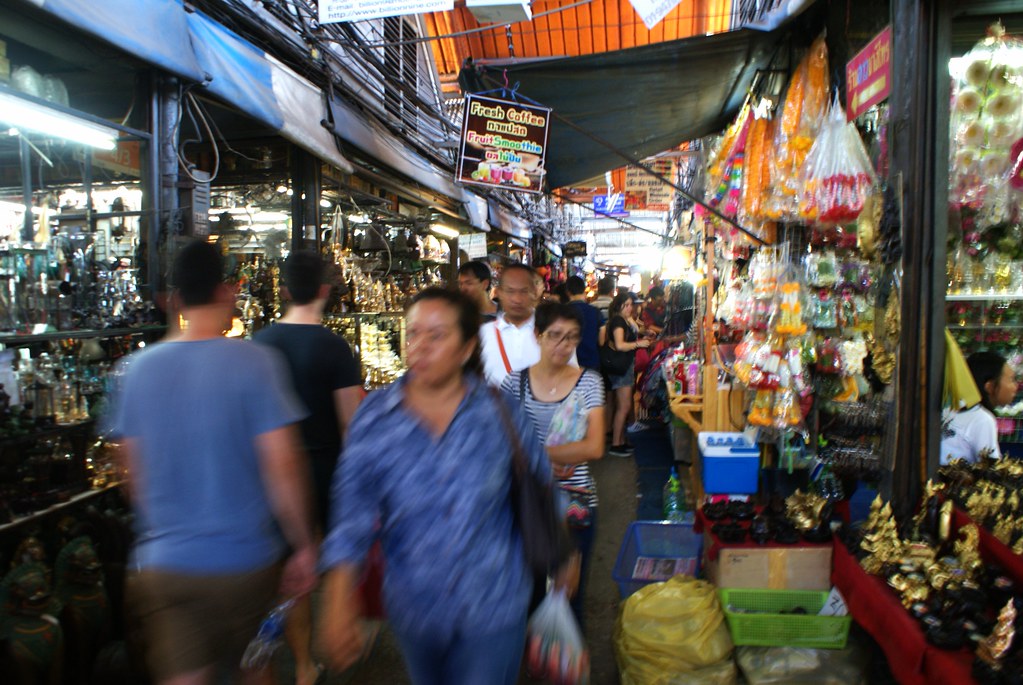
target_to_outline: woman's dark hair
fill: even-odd
[[[483,368],[481,354],[481,343],[479,339],[479,331],[481,319],[479,309],[476,303],[458,290],[451,290],[435,286],[427,288],[416,295],[407,306],[406,311],[416,304],[426,301],[443,302],[456,312],[458,325],[463,343],[475,340],[476,344],[473,352],[469,359],[463,366],[463,371],[482,375]]]
[[[983,351],[971,354],[967,359],[968,366],[981,394],[981,404],[991,412],[995,409],[985,385],[990,381],[999,381],[1007,361],[1001,354],[991,351]]]
[[[625,304],[633,301],[628,292],[622,292],[615,296],[610,305],[608,311],[608,319],[610,320],[616,316],[620,316]]]
[[[581,314],[577,308],[571,305],[554,302],[547,302],[538,306],[535,311],[535,329],[538,335],[542,334],[552,325],[559,320],[563,320],[577,325],[581,332],[583,325],[583,320]]]

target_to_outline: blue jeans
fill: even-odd
[[[589,527],[569,529],[574,543],[581,556],[580,575],[576,595],[570,600],[570,604],[580,629],[584,630],[583,613],[584,595],[595,532],[598,507],[591,507],[591,523]]]
[[[517,682],[525,643],[527,618],[524,613],[521,620],[513,626],[488,633],[468,634],[457,633],[449,638],[396,634],[413,685],[513,685]]]

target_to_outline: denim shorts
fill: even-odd
[[[635,379],[635,361],[633,360],[624,374],[616,375],[608,374],[608,383],[611,390],[614,390],[620,388],[633,386]]]

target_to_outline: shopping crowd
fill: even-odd
[[[633,297],[603,280],[593,304],[587,303],[582,278],[569,278],[561,301],[547,301],[534,270],[520,264],[506,265],[495,288],[488,265],[473,261],[460,268],[457,289],[428,288],[413,299],[406,312],[406,373],[401,380],[365,397],[356,360],[346,342],[320,324],[330,291],[324,262],[316,253],[295,251],[282,267],[282,295],[290,302],[285,316],[249,341],[224,338],[234,307],[234,288],[224,281],[224,262],[216,247],[198,240],[180,249],[173,266],[174,300],[183,323],[180,332],[126,359],[109,420],[126,468],[138,533],[128,586],[129,612],[140,634],[146,665],[156,683],[212,683],[219,665],[236,665],[269,609],[285,599],[293,600],[285,630],[299,685],[316,683],[322,672],[314,653],[337,671],[351,666],[364,651],[367,566],[382,572],[382,603],[414,684],[516,683],[522,659],[529,613],[551,588],[573,595],[572,607],[579,621],[599,501],[588,463],[604,455],[608,417],[613,455],[629,456],[625,430],[633,406],[634,357],[663,323],[663,291],[654,288],[641,325]],[[513,464],[525,461],[531,480],[553,486],[574,552],[541,573],[529,570],[513,491]],[[308,596],[322,581],[323,595],[319,624],[313,626]],[[239,670],[241,682],[273,682],[266,667]]]

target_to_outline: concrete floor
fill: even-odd
[[[591,653],[591,682],[595,685],[616,685],[619,681],[612,640],[618,608],[619,593],[611,574],[621,544],[629,524],[636,516],[637,486],[637,471],[634,460],[609,456],[593,464],[592,470],[597,484],[600,501],[599,516],[585,604],[586,636]],[[327,683],[334,685],[409,685],[409,681],[395,640],[384,625],[368,659],[344,674],[328,676]],[[279,683],[293,682],[283,668]],[[530,682],[523,676],[522,683]]]

